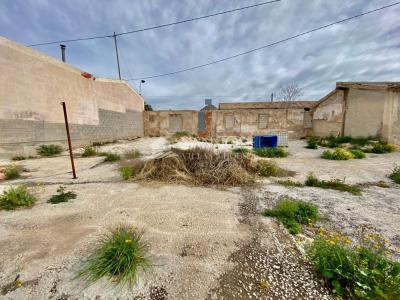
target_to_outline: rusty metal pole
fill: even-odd
[[[68,120],[66,108],[65,102],[61,102],[63,109],[65,124],[67,135],[69,150],[70,157],[72,170],[73,175],[73,179],[77,179],[76,174],[74,162],[72,148],[70,134]]]
[[[114,37],[115,48],[116,54],[117,64],[118,68],[119,80],[121,80],[121,73],[120,68],[119,57],[118,52],[117,37],[116,33],[114,31],[113,39]]]

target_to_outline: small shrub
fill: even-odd
[[[400,166],[395,166],[392,172],[388,177],[394,181],[396,183],[400,184]]]
[[[81,277],[89,283],[95,282],[104,277],[106,277],[114,282],[118,285],[123,286],[127,284],[131,287],[136,283],[139,269],[146,270],[151,266],[150,259],[147,257],[148,245],[142,241],[142,233],[133,228],[129,228],[126,226],[116,228],[107,234],[100,240],[96,251],[88,260],[78,274],[78,277]]]
[[[97,154],[97,153],[94,147],[93,147],[89,145],[87,146],[86,147],[85,145],[84,150],[82,154],[82,157],[87,157],[96,156]]]
[[[134,159],[138,158],[142,156],[142,154],[139,150],[133,149],[135,150],[131,150],[125,153],[124,154],[125,158],[130,159]]]
[[[355,195],[361,195],[361,190],[358,186],[350,185],[344,183],[344,180],[337,179],[333,179],[328,181],[324,180],[320,180],[315,176],[313,174],[309,174],[305,182],[306,186],[323,188],[326,189],[331,189],[341,191],[348,192]]]
[[[10,180],[15,179],[20,177],[21,168],[15,165],[10,165],[6,167],[4,171],[5,178],[6,180]]]
[[[355,156],[351,152],[341,148],[338,148],[333,151],[327,150],[322,153],[321,158],[332,160],[346,160],[353,159]]]
[[[318,148],[318,144],[319,140],[317,137],[309,137],[307,140],[307,146],[304,148],[311,149],[316,149]]]
[[[13,210],[17,208],[24,207],[29,207],[33,205],[37,200],[32,194],[30,194],[26,186],[20,186],[16,187],[12,187],[1,195],[0,196],[0,210]]]
[[[119,173],[120,171],[121,177],[125,180],[129,180],[132,176],[133,178],[134,172],[134,168],[131,166],[123,166],[119,168]]]
[[[255,164],[254,169],[256,174],[263,177],[271,177],[269,176],[276,177],[283,177],[292,176],[296,173],[295,172],[284,169],[278,166],[279,165],[275,162],[270,160],[258,160]]]
[[[51,197],[47,202],[52,204],[56,204],[64,202],[68,202],[70,199],[74,199],[77,197],[76,193],[71,191],[65,192],[65,187],[61,186],[59,186],[57,190],[57,192],[58,194],[51,196]]]
[[[366,158],[366,156],[364,152],[362,150],[358,149],[353,149],[349,151],[353,154],[354,158],[358,159],[362,159]]]
[[[232,152],[238,154],[242,154],[250,152],[250,150],[246,148],[240,147],[242,148],[236,148],[232,149]]]
[[[254,149],[254,153],[257,155],[261,157],[276,158],[280,157],[284,157],[288,156],[288,153],[284,148],[280,147],[274,148],[268,147],[264,147],[262,148]]]
[[[340,137],[328,136],[330,137],[323,138],[318,142],[320,146],[325,146],[331,148],[336,148],[341,146],[342,144],[349,143],[356,146],[360,146],[362,147],[370,144],[371,142],[372,137],[356,137],[356,138],[349,136],[338,136]]]
[[[26,159],[26,157],[22,155],[17,155],[13,157],[12,156],[12,160],[17,161],[21,161]]]
[[[375,233],[364,234],[359,241],[354,242],[348,237],[340,233],[327,233],[321,229],[321,234],[309,245],[306,248],[306,252],[317,273],[334,291],[340,298],[347,299],[400,299],[400,263],[392,261],[385,256],[385,245],[381,236]]]
[[[283,180],[277,181],[277,183],[283,185],[287,187],[304,187],[304,185],[302,183],[295,181],[288,179],[290,180]]]
[[[292,234],[296,234],[300,232],[301,228],[300,224],[306,224],[313,223],[318,220],[318,210],[316,206],[312,204],[303,201],[290,199],[291,198],[284,198],[279,201],[274,209],[268,209],[263,212],[264,216],[268,216],[277,218],[289,231]]]
[[[391,153],[396,151],[396,146],[395,146],[391,144],[381,143],[376,143],[378,144],[374,144],[372,148],[371,147],[370,152],[374,153],[379,154]]]
[[[59,154],[63,151],[62,147],[59,145],[54,144],[50,144],[48,145],[40,145],[37,149],[37,153],[42,156],[53,156]]]
[[[115,153],[109,152],[105,152],[101,153],[101,156],[105,156],[104,161],[105,162],[112,162],[117,161],[121,159],[120,155]]]

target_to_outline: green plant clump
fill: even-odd
[[[37,200],[36,197],[29,193],[29,192],[26,186],[20,185],[22,186],[12,187],[1,195],[0,196],[0,210],[13,210],[17,208],[24,207],[29,207],[33,205]]]
[[[142,156],[142,154],[139,150],[133,149],[135,150],[131,150],[125,153],[124,154],[125,158],[130,159],[134,159],[138,158]]]
[[[288,230],[292,234],[298,234],[301,230],[301,224],[306,224],[313,223],[318,220],[318,208],[314,205],[303,201],[290,199],[291,198],[284,198],[279,201],[274,209],[267,209],[263,212],[264,216],[274,217],[278,219]]]
[[[10,180],[15,179],[20,177],[20,174],[21,168],[16,165],[10,165],[6,167],[4,171],[4,175],[6,180]]]
[[[354,159],[354,154],[349,151],[346,150],[341,148],[338,148],[333,151],[327,150],[322,153],[321,158],[332,160],[345,160]]]
[[[343,239],[341,233],[335,236],[319,235],[306,249],[307,255],[313,264],[316,271],[334,291],[338,295],[344,299],[386,299],[391,300],[400,299],[400,263],[391,261],[384,254],[384,250],[379,241],[377,243],[372,236],[373,244],[372,242],[352,244],[350,239],[346,238]]]
[[[324,180],[320,180],[315,176],[313,174],[309,174],[305,182],[306,186],[323,188],[326,189],[331,189],[346,192],[348,192],[355,195],[361,195],[361,189],[357,186],[346,184],[345,185],[344,180],[337,179],[333,179],[328,181]]]
[[[396,183],[400,184],[400,166],[395,166],[392,172],[389,176],[389,178],[393,180]]]
[[[17,155],[13,157],[12,156],[12,160],[17,161],[25,160],[27,158],[25,156],[21,155]]]
[[[125,180],[129,180],[134,174],[134,168],[131,166],[123,166],[119,168],[119,173],[120,171],[121,177]]]
[[[115,153],[109,152],[104,152],[99,155],[104,156],[105,156],[104,161],[105,162],[112,162],[117,161],[121,159],[120,155]]]
[[[125,226],[116,229],[105,235],[100,241],[97,249],[94,254],[90,257],[78,274],[78,276],[90,283],[95,282],[104,277],[106,277],[114,282],[121,287],[127,284],[132,287],[136,282],[139,269],[146,270],[151,267],[150,259],[147,257],[148,245],[142,241],[142,233],[133,228],[129,228]]]
[[[276,177],[283,177],[292,176],[296,173],[295,172],[281,168],[278,165],[275,161],[269,160],[258,160],[254,166],[255,173],[260,176],[265,177],[271,177],[269,176]]]
[[[318,148],[318,144],[319,140],[317,137],[309,137],[307,140],[307,146],[304,148],[311,149],[316,149]]]
[[[94,147],[89,145],[87,146],[86,147],[85,145],[84,150],[82,154],[82,157],[87,157],[96,156],[97,154],[97,153]]]
[[[259,156],[261,157],[276,158],[283,157],[287,157],[288,155],[288,153],[284,148],[280,147],[273,148],[271,147],[261,147],[263,148],[254,149],[254,153]]]
[[[77,195],[76,193],[71,191],[65,192],[65,187],[61,186],[59,186],[57,190],[57,192],[58,194],[51,196],[51,197],[47,202],[52,204],[56,204],[64,202],[68,202],[70,199],[74,199],[78,196]]]
[[[353,149],[349,151],[353,154],[353,155],[355,159],[362,159],[366,158],[366,156],[364,152],[360,149]]]
[[[286,187],[304,187],[304,184],[303,184],[299,182],[295,181],[288,179],[290,180],[283,180],[277,181],[277,183],[282,185]]]
[[[374,145],[373,146],[370,151],[373,153],[380,154],[391,153],[396,151],[396,146],[395,146],[391,144],[382,143],[378,143]]]
[[[236,148],[232,149],[232,152],[238,154],[244,154],[249,152],[250,150],[246,148],[242,147],[238,148]]]
[[[54,144],[50,144],[48,145],[40,145],[37,149],[37,153],[42,156],[53,156],[59,154],[63,151],[62,147],[59,145]]]

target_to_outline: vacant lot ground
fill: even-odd
[[[347,183],[363,185],[363,194],[359,196],[337,191],[306,187],[291,188],[278,184],[275,179],[263,179],[254,187],[221,189],[168,184],[123,182],[118,172],[118,163],[102,163],[103,157],[76,158],[78,179],[72,180],[68,156],[34,159],[17,162],[25,168],[24,178],[0,183],[0,193],[11,185],[30,184],[40,200],[31,208],[0,212],[0,299],[132,299],[332,299],[332,295],[315,276],[311,266],[301,254],[303,234],[294,238],[275,220],[259,215],[264,208],[272,208],[281,195],[316,203],[327,218],[319,224],[329,228],[337,228],[350,232],[360,224],[370,224],[390,240],[394,247],[400,247],[399,229],[400,215],[399,187],[392,183],[387,177],[396,162],[400,162],[400,153],[377,155],[368,154],[368,159],[345,161],[329,161],[318,158],[323,150],[305,150],[303,141],[292,141],[288,150],[292,155],[277,160],[280,166],[298,172],[294,179],[302,182],[310,171],[322,179],[345,178]],[[81,265],[94,248],[96,239],[109,228],[122,223],[143,228],[146,241],[150,244],[151,254],[154,265],[151,270],[141,275],[138,284],[132,289],[115,289],[111,283],[102,280],[88,287],[75,276]],[[98,150],[122,153],[134,149],[141,151],[147,160],[171,147],[164,138],[144,138],[136,141],[123,142],[102,146]],[[68,202],[55,205],[45,203],[61,184],[77,193],[77,198]],[[214,145],[187,139],[172,146],[182,148],[197,146],[229,150],[237,146],[229,144]],[[23,285],[15,290],[3,289],[19,275]],[[390,187],[384,188],[374,185],[379,181],[385,181]],[[247,143],[235,141],[238,145]]]

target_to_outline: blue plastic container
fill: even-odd
[[[278,137],[275,135],[269,135],[265,136],[254,136],[253,139],[253,148],[256,149],[264,147],[269,147],[273,148],[277,147],[278,143]]]

